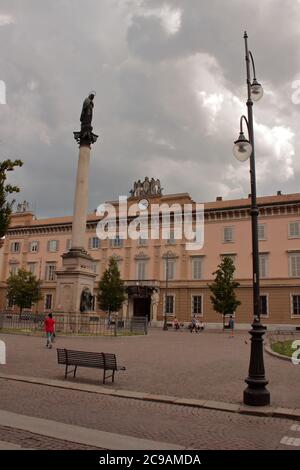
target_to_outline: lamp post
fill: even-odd
[[[167,252],[166,257],[166,289],[165,293],[164,318],[163,330],[166,331],[168,330],[167,319],[167,315],[168,297],[168,289],[169,271],[169,252]]]
[[[257,204],[256,189],[255,158],[253,115],[253,101],[258,101],[263,95],[263,90],[261,85],[257,82],[254,62],[252,54],[248,47],[248,37],[247,32],[244,33],[247,85],[247,112],[248,119],[244,116],[241,117],[240,124],[240,133],[238,138],[234,145],[233,153],[238,160],[243,162],[250,158],[251,207],[252,252],[253,290],[253,319],[252,328],[249,332],[251,336],[251,351],[248,377],[246,379],[247,387],[244,391],[244,395],[243,400],[245,405],[260,406],[264,406],[270,404],[270,394],[266,387],[268,383],[265,376],[264,360],[263,355],[263,336],[265,333],[265,327],[261,324],[260,317],[260,289],[259,266],[258,224],[258,218],[259,212]],[[243,130],[243,121],[245,121],[248,132],[248,140],[245,136]],[[253,78],[251,83],[250,61],[252,65]]]

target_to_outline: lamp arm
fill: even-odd
[[[249,123],[245,115],[242,115],[240,119],[240,133],[243,133],[243,119],[246,123],[248,132],[248,137],[250,140],[250,132]]]
[[[254,61],[253,56],[251,51],[249,51],[249,53],[251,60],[253,72],[253,80],[256,80],[256,71]]]

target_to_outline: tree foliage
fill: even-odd
[[[210,297],[214,310],[218,313],[223,314],[223,324],[225,321],[225,316],[234,314],[237,308],[241,303],[236,296],[235,290],[240,284],[236,281],[234,279],[235,266],[231,258],[225,256],[222,262],[218,265],[218,269],[213,273],[215,276],[215,280],[209,287],[212,294]]]
[[[7,202],[7,198],[10,194],[15,193],[20,191],[19,187],[6,184],[7,175],[7,171],[11,171],[17,166],[21,167],[24,163],[20,160],[13,161],[8,159],[0,163],[0,238],[3,238],[5,235],[9,226],[13,205],[15,201],[13,200]]]
[[[17,274],[11,274],[7,280],[7,297],[10,303],[17,305],[20,309],[20,315],[24,307],[25,308],[30,308],[33,303],[37,302],[42,299],[41,290],[41,282],[31,273],[23,269],[20,269]]]
[[[109,260],[109,265],[103,274],[102,278],[99,282],[98,293],[97,300],[98,298],[99,307],[104,311],[109,312],[117,312],[121,308],[122,304],[126,297],[125,294],[125,290],[123,281],[121,279],[120,274],[116,260],[112,256]]]

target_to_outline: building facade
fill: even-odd
[[[95,213],[88,216],[86,227],[86,250],[94,258],[93,269],[96,275],[95,290],[111,256],[115,257],[127,290],[127,299],[118,315],[124,318],[146,315],[153,324],[161,325],[165,314],[170,322],[175,315],[180,322],[189,322],[193,314],[200,316],[206,325],[214,327],[222,324],[222,318],[212,308],[208,285],[213,279],[218,265],[224,256],[231,256],[236,267],[235,278],[241,284],[236,293],[241,303],[236,312],[236,325],[242,327],[248,326],[252,319],[252,258],[251,233],[250,198],[226,201],[219,197],[213,202],[204,203],[204,246],[198,250],[186,250],[186,239],[176,239],[172,230],[175,220],[171,212],[171,229],[170,238],[164,240],[161,235],[161,218],[159,224],[159,239],[150,239],[144,235],[135,240],[129,238],[124,240],[117,236],[113,239],[100,240],[97,236],[96,227],[101,218]],[[263,323],[272,327],[300,327],[300,193],[283,195],[279,191],[277,195],[258,198],[259,211],[259,239],[261,290],[261,314]],[[38,219],[23,205],[12,217],[11,225],[0,253],[0,308],[5,311],[8,307],[5,293],[7,276],[22,267],[34,273],[42,282],[43,299],[33,310],[40,312],[55,311],[56,299],[56,273],[62,266],[61,255],[67,252],[71,244],[72,217]],[[145,191],[136,183],[127,202],[129,207],[137,203],[142,210],[150,211],[153,204],[176,205],[181,208],[186,204],[196,205],[188,193],[164,195],[159,189]],[[118,214],[118,201],[112,201],[113,206]],[[95,303],[95,314],[103,315]]]

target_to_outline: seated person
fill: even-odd
[[[177,330],[181,327],[180,326],[178,319],[175,317],[173,321],[173,323],[175,330]]]
[[[192,319],[190,326],[189,326],[191,334],[192,333],[194,329],[196,333],[197,331],[197,320],[195,316],[193,316]]]

